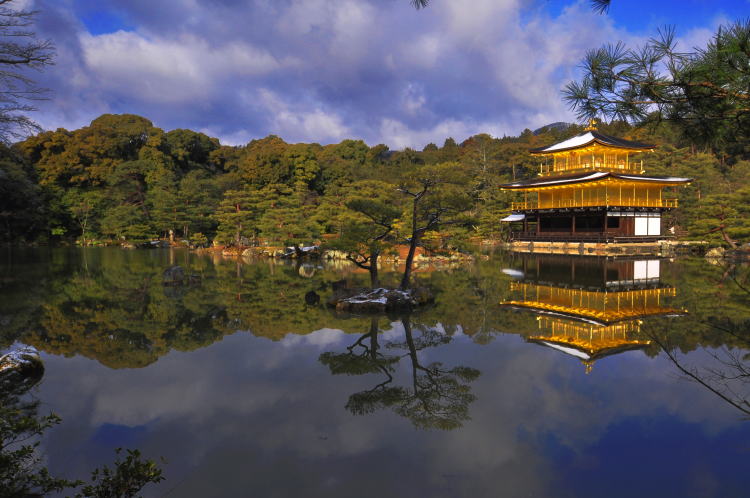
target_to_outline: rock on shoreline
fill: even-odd
[[[327,303],[329,307],[334,307],[336,311],[354,313],[380,313],[398,311],[410,311],[433,302],[434,298],[431,292],[425,288],[410,289],[405,291],[394,289],[380,288],[376,289],[343,289],[335,293]]]
[[[19,394],[26,391],[42,379],[44,372],[44,366],[39,353],[34,347],[26,346],[6,354],[0,357],[0,389],[4,393],[14,393]]]

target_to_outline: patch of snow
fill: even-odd
[[[31,346],[25,346],[25,347],[12,351],[0,357],[0,372],[12,368],[16,368],[20,365],[32,363],[36,361],[41,361],[40,355],[37,349]]]
[[[511,183],[503,186],[508,187],[535,187],[547,185],[551,185],[585,181],[599,179],[611,174],[607,172],[595,172],[586,176],[572,179],[568,178],[560,179],[552,179],[544,181],[536,181],[530,184],[529,183],[521,182]]]
[[[596,139],[590,131],[581,135],[576,136],[559,143],[551,145],[540,151],[541,152],[551,152],[559,150],[573,148],[582,146],[594,141]]]
[[[631,180],[642,181],[664,182],[685,183],[693,180],[689,178],[677,177],[652,177],[634,176],[618,174],[617,175],[618,178]]]
[[[591,356],[583,352],[576,349],[552,343],[545,341],[540,341],[545,345],[552,348],[584,360],[590,360]]]

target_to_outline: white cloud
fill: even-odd
[[[388,144],[393,148],[415,147],[420,149],[431,142],[441,145],[444,138],[452,137],[459,142],[468,137],[480,133],[488,133],[495,136],[502,134],[500,125],[493,123],[480,123],[448,119],[440,122],[433,127],[422,129],[414,129],[395,119],[386,118],[381,121],[378,142]]]
[[[292,141],[314,141],[327,142],[340,140],[350,135],[350,130],[343,122],[342,118],[334,112],[327,111],[316,105],[302,107],[298,105],[293,107],[270,89],[259,89],[257,93],[259,104],[270,114],[268,133],[276,134]]]
[[[42,9],[68,38],[43,33],[57,43],[61,62],[46,73],[55,75],[47,85],[55,89],[55,100],[42,106],[40,121],[46,124],[88,122],[102,112],[132,112],[142,114],[168,128],[217,129],[219,138],[233,144],[246,143],[249,138],[277,134],[289,141],[337,141],[343,138],[361,138],[371,144],[383,141],[395,148],[441,142],[449,135],[464,138],[472,133],[515,134],[553,122],[575,120],[562,100],[561,89],[577,75],[577,67],[587,50],[618,39],[633,47],[643,40],[618,27],[612,17],[593,14],[586,0],[572,2],[554,17],[536,0],[454,0],[436,3],[418,12],[405,1],[319,0],[248,0],[243,3],[207,3],[194,0],[165,0],[166,15],[150,15],[144,1],[122,4],[135,31],[90,35],[75,14],[76,8]],[[703,45],[721,19],[717,17],[706,27],[687,32],[680,39],[684,45]]]
[[[175,102],[200,97],[212,98],[211,92],[217,88],[217,82],[232,76],[256,76],[266,74],[295,63],[294,59],[277,60],[267,51],[239,41],[234,41],[214,48],[203,39],[189,34],[173,40],[147,38],[135,32],[118,31],[114,33],[99,35],[81,34],[80,39],[84,59],[88,67],[98,78],[101,85],[145,99],[160,102]]]
[[[404,90],[402,97],[402,105],[406,112],[412,115],[416,114],[423,109],[427,101],[424,91],[419,85],[409,83]]]

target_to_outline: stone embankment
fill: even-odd
[[[734,261],[740,260],[745,261],[750,260],[750,244],[746,244],[741,247],[736,249],[726,249],[723,247],[717,247],[709,249],[705,254],[705,258],[712,264],[719,264],[727,260]]]
[[[295,248],[271,247],[266,246],[250,247],[217,247],[206,249],[198,249],[199,252],[215,252],[220,251],[223,256],[234,257],[287,259],[322,259],[328,261],[347,261],[347,253],[315,245]],[[415,265],[426,264],[452,264],[472,261],[476,258],[471,254],[455,251],[428,252],[422,248],[417,248],[414,259]],[[383,264],[400,264],[405,262],[408,251],[408,246],[396,246],[395,250],[382,254],[378,261]]]
[[[706,252],[708,245],[706,241],[680,241],[664,240],[655,242],[645,243],[606,243],[525,241],[510,242],[505,245],[506,249],[516,252],[550,254],[590,255],[601,256],[612,256],[635,255],[669,257],[684,254],[691,254],[700,255]]]

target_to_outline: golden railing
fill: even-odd
[[[624,162],[620,161],[600,160],[599,159],[592,161],[587,161],[583,162],[573,161],[567,164],[561,161],[551,164],[540,164],[539,169],[539,176],[548,176],[557,175],[563,173],[568,174],[572,173],[590,171],[592,170],[640,174],[644,172],[643,165],[643,161]]]
[[[642,207],[674,208],[678,207],[678,199],[652,199],[646,200],[638,199],[634,200],[630,199],[620,200],[616,198],[605,198],[603,199],[585,200],[577,199],[566,199],[543,201],[541,204],[537,201],[529,201],[511,202],[511,210],[527,210],[540,209],[565,208],[609,206]]]
[[[510,286],[511,291],[520,293],[519,299],[505,301],[501,304],[513,305],[558,313],[577,315],[605,321],[612,321],[649,315],[680,311],[673,308],[664,306],[662,300],[666,297],[675,297],[676,289],[671,287],[663,288],[616,291],[592,291],[549,286],[523,282],[512,282]]]

